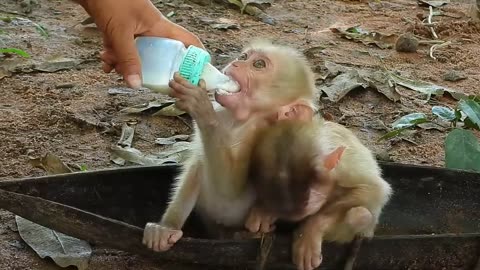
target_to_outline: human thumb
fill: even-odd
[[[132,29],[114,29],[110,33],[109,39],[117,61],[115,64],[115,70],[122,75],[128,86],[132,88],[136,89],[140,88],[142,83],[141,78],[141,65],[138,53],[136,49],[133,31]]]

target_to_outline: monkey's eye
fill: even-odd
[[[254,67],[259,69],[267,67],[266,66],[266,64],[264,60],[256,60],[253,64]]]
[[[246,53],[242,53],[237,59],[237,60],[244,61],[247,59],[247,54]]]

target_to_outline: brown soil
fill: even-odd
[[[118,141],[123,121],[134,119],[138,121],[134,143],[135,147],[150,154],[160,149],[154,143],[155,138],[191,133],[189,126],[179,118],[120,114],[119,110],[128,106],[151,100],[159,96],[139,91],[131,95],[108,95],[107,90],[113,87],[124,87],[117,74],[103,74],[98,56],[102,45],[99,33],[94,27],[78,25],[88,16],[81,8],[68,1],[52,1],[40,0],[30,15],[20,15],[44,26],[51,33],[48,39],[43,37],[31,26],[0,22],[0,40],[7,47],[21,48],[29,52],[35,60],[40,62],[48,57],[59,56],[87,60],[75,69],[48,73],[37,72],[19,73],[0,79],[0,120],[1,155],[0,180],[46,174],[42,170],[34,168],[28,163],[28,157],[51,152],[69,164],[85,164],[89,170],[114,167],[107,149]],[[323,47],[317,58],[311,59],[314,64],[326,60],[358,67],[386,67],[410,78],[428,81],[469,94],[480,93],[480,74],[477,67],[480,62],[480,25],[470,21],[468,1],[455,1],[442,8],[445,16],[435,16],[434,21],[439,22],[436,32],[442,40],[450,40],[454,44],[437,50],[435,61],[428,56],[428,46],[422,46],[415,54],[399,53],[392,49],[382,49],[341,38],[328,29],[333,26],[359,24],[362,28],[389,34],[400,34],[411,31],[425,39],[432,38],[429,29],[422,26],[419,17],[428,16],[428,9],[417,6],[416,1],[401,0],[387,1],[345,1],[277,0],[266,12],[278,21],[275,26],[265,24],[248,15],[241,15],[237,9],[218,4],[203,6],[184,0],[173,1],[160,10],[165,14],[175,10],[174,20],[199,35],[220,66],[231,60],[251,37],[263,36],[284,42],[301,49]],[[385,132],[383,125],[389,125],[403,114],[414,112],[430,112],[431,106],[439,104],[454,106],[455,101],[447,97],[433,98],[427,105],[406,97],[396,104],[374,90],[355,90],[336,104],[323,99],[323,110],[340,122],[352,128],[380,157],[398,162],[444,166],[443,143],[446,133],[434,130],[419,130],[406,139],[394,139],[377,143],[376,139]],[[0,269],[61,269],[50,261],[41,259],[18,237],[13,214],[0,210]],[[95,249],[89,269],[172,269],[172,264],[158,265],[136,256],[120,252]],[[239,30],[215,30],[206,24],[202,17],[230,19],[240,26]],[[8,0],[0,2],[0,14],[20,10],[20,1]],[[456,69],[466,75],[467,79],[455,82],[443,81],[445,72]],[[0,65],[20,59],[14,56],[1,60]],[[71,88],[58,87],[66,83],[73,84]],[[413,91],[404,91],[409,95],[413,95]],[[178,269],[187,269],[186,265]]]

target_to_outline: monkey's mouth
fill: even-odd
[[[242,83],[238,80],[234,74],[223,73],[230,79],[219,85],[215,91],[216,95],[231,95],[236,94],[242,91]]]

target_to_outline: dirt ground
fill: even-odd
[[[135,147],[147,153],[158,151],[159,146],[154,143],[155,138],[191,133],[187,118],[150,116],[152,114],[128,115],[118,112],[123,108],[151,100],[160,95],[142,91],[124,95],[109,95],[107,89],[125,87],[117,74],[103,74],[98,54],[102,45],[99,33],[92,25],[79,25],[88,16],[80,7],[68,1],[52,0],[40,0],[29,15],[21,14],[20,0],[5,0],[0,3],[0,16],[22,16],[40,24],[48,30],[50,36],[46,39],[30,25],[20,25],[0,21],[0,46],[21,48],[30,53],[34,61],[40,62],[53,57],[65,57],[83,60],[76,68],[51,73],[39,72],[20,72],[3,78],[0,69],[0,180],[45,175],[44,171],[32,167],[28,162],[28,156],[38,156],[51,152],[70,164],[86,165],[89,170],[118,166],[111,162],[108,148],[118,142],[122,123],[134,119],[138,121],[134,143]],[[422,26],[418,17],[428,15],[428,9],[417,5],[416,1],[406,0],[376,1],[344,1],[278,0],[265,11],[277,21],[274,26],[263,23],[248,15],[241,15],[237,9],[219,4],[201,5],[185,0],[165,0],[160,10],[165,14],[176,11],[172,19],[197,34],[215,58],[219,67],[236,56],[243,45],[252,37],[263,36],[287,43],[302,50],[320,46],[320,52],[310,59],[315,67],[324,60],[355,67],[386,67],[412,79],[427,81],[469,94],[480,93],[480,73],[478,68],[480,61],[480,26],[469,19],[469,1],[455,1],[441,8],[445,16],[435,16],[434,21],[439,22],[436,31],[440,39],[452,41],[451,45],[437,50],[435,61],[428,56],[428,47],[422,45],[417,53],[408,54],[366,45],[342,38],[328,30],[333,26],[359,24],[362,28],[389,34],[400,34],[412,30],[424,39],[432,39],[429,30]],[[379,158],[398,162],[444,166],[443,143],[446,133],[435,130],[419,130],[408,138],[375,142],[386,131],[384,125],[388,126],[402,115],[413,112],[429,112],[434,104],[455,106],[455,101],[447,96],[434,98],[427,104],[406,99],[395,104],[376,90],[354,90],[339,102],[334,103],[322,98],[323,111],[333,116],[334,120],[351,127],[360,138],[377,153]],[[41,259],[22,241],[17,232],[13,214],[0,210],[0,269],[61,269],[50,261]],[[95,249],[89,269],[173,269],[171,264],[160,265],[123,252]],[[240,29],[218,30],[208,25],[205,19],[228,19],[238,25]],[[444,81],[444,73],[457,69],[467,78],[456,82]],[[0,66],[13,61],[24,61],[17,57],[0,58]]]

